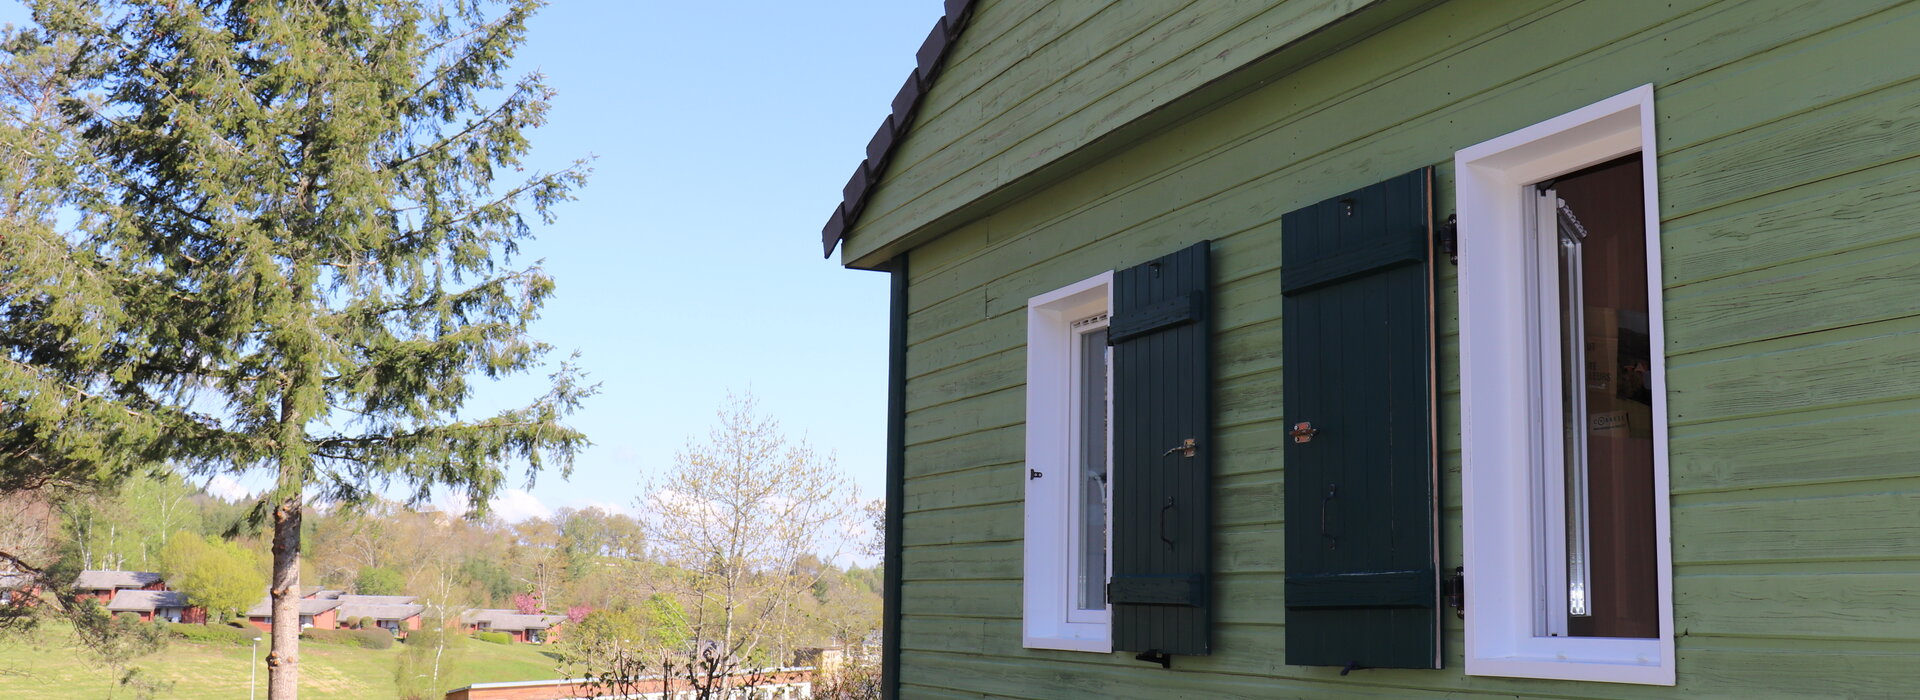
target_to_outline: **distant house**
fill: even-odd
[[[300,617],[301,627],[327,630],[338,629],[339,610],[342,606],[341,601],[336,599],[305,598],[300,600]],[[249,623],[264,631],[270,630],[273,621],[271,596],[269,596],[245,612]]]
[[[109,570],[83,570],[74,582],[76,600],[93,600],[103,605],[110,603],[118,592],[123,590],[168,591],[161,573],[151,572]]]
[[[177,623],[204,623],[206,619],[205,609],[190,605],[186,593],[176,591],[123,589],[117,592],[105,606],[110,613],[137,613],[143,622],[150,622],[157,619]]]
[[[425,607],[417,602],[417,596],[377,596],[341,594],[335,598],[339,603],[339,617],[344,620],[363,618],[371,620],[374,625],[387,630],[399,637],[405,637],[407,632],[420,629]]]
[[[302,628],[341,629],[348,621],[363,618],[399,637],[405,637],[407,632],[420,629],[425,608],[415,596],[379,596],[347,594],[340,590],[321,587],[303,587],[300,602]],[[263,630],[270,629],[272,622],[271,599],[270,595],[247,611],[248,622]]]
[[[538,644],[556,641],[560,638],[559,628],[567,619],[565,615],[525,614],[513,610],[491,609],[475,609],[463,614],[461,620],[463,628],[470,632],[485,631],[507,632],[516,642]]]
[[[0,607],[33,605],[37,599],[40,588],[32,574],[21,572],[0,573]]]

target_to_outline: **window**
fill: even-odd
[[[1466,570],[1466,665],[1468,674],[1672,685],[1675,675],[1668,526],[1666,417],[1659,263],[1659,231],[1651,86],[1644,86],[1583,109],[1461,151],[1456,158],[1459,197],[1464,559]]]
[[[1110,478],[1111,352],[1107,342],[1111,272],[1029,300],[1025,543],[1024,640],[1027,647],[1103,652],[1111,651],[1107,589],[1111,561],[1108,505],[1112,488]]]

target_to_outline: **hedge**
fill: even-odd
[[[251,627],[241,628],[225,625],[207,625],[188,623],[169,623],[165,626],[171,634],[191,642],[202,644],[224,644],[240,646],[250,646],[256,637],[264,637],[265,633]]]
[[[512,644],[512,637],[508,632],[490,631],[480,631],[474,633],[473,637],[481,641],[499,644]]]
[[[388,649],[393,646],[394,641],[391,633],[383,629],[353,630],[338,630],[306,629],[301,632],[302,637],[316,642],[346,645],[355,645],[368,649]]]

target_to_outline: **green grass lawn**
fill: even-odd
[[[115,686],[109,671],[91,663],[74,647],[70,628],[50,624],[29,636],[9,635],[0,638],[0,698],[91,699],[109,698]],[[230,700],[249,697],[250,647],[198,645],[174,639],[164,650],[135,662],[145,673],[174,685],[158,697],[165,698]],[[301,644],[300,684],[302,700],[347,700],[396,698],[394,673],[402,645],[384,651],[308,642]],[[449,651],[450,657],[442,671],[448,689],[481,682],[551,679],[561,677],[554,659],[539,645],[499,645],[461,637]],[[259,697],[265,698],[266,669],[264,659],[267,644],[262,640],[258,662]]]

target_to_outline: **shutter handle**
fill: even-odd
[[[1327,506],[1337,495],[1337,484],[1328,484],[1327,489],[1320,506],[1320,533],[1325,540],[1327,548],[1331,550],[1336,548],[1338,536],[1328,531],[1327,520]]]
[[[1169,511],[1175,508],[1175,498],[1170,495],[1160,511],[1159,518],[1159,534],[1160,540],[1166,544],[1169,549],[1174,548],[1174,541],[1168,537],[1167,528],[1167,515]]]
[[[1180,444],[1179,444],[1163,453],[1163,456],[1170,456],[1178,453],[1183,457],[1192,457],[1196,456],[1197,444],[1196,438],[1185,438]]]
[[[1311,441],[1313,437],[1320,431],[1311,427],[1311,422],[1301,422],[1295,424],[1289,433],[1295,443],[1306,443]]]

